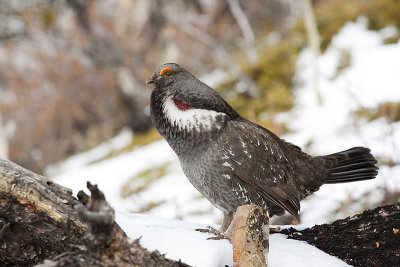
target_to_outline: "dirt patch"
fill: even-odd
[[[368,210],[360,214],[342,220],[338,220],[330,224],[317,225],[300,231],[293,228],[282,230],[280,233],[287,235],[290,239],[305,241],[313,245],[329,254],[337,257],[354,266],[400,266],[400,201],[398,204],[379,207],[373,210]]]

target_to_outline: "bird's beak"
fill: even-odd
[[[151,84],[155,82],[151,77],[146,80],[146,84]]]

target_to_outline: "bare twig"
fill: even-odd
[[[320,94],[319,83],[320,76],[319,74],[318,59],[320,55],[320,40],[316,23],[312,7],[311,0],[303,0],[302,3],[303,3],[304,21],[307,37],[310,49],[312,53],[312,64],[314,75],[314,86],[318,99],[319,103],[322,103],[322,99]]]
[[[8,148],[7,133],[5,129],[5,125],[3,123],[1,109],[0,111],[0,158],[7,159],[8,159]]]
[[[240,5],[239,0],[228,0],[229,7],[231,12],[237,23],[244,37],[245,43],[245,48],[248,58],[251,63],[255,63],[258,57],[257,52],[254,46],[255,36],[249,21],[246,16],[246,15]]]

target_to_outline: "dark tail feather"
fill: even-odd
[[[330,173],[324,180],[324,184],[341,183],[350,182],[363,180],[374,179],[378,172],[377,161],[370,152],[370,149],[362,147],[356,147],[340,152],[324,156],[319,157],[327,161],[327,166],[330,172]]]

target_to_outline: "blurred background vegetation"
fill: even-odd
[[[292,89],[294,81],[295,65],[298,54],[307,44],[302,14],[301,1],[291,0],[246,1],[230,0],[217,1],[207,0],[102,0],[8,0],[0,2],[0,130],[8,136],[8,157],[13,161],[40,174],[47,165],[61,160],[71,155],[88,149],[116,135],[123,127],[128,126],[141,137],[134,140],[131,146],[148,143],[160,137],[152,128],[149,116],[149,96],[152,90],[143,83],[159,64],[171,61],[179,63],[215,88],[244,116],[263,125],[279,135],[290,130],[273,118],[275,113],[290,110],[293,105]],[[392,24],[400,31],[400,5],[398,0],[314,0],[312,4],[321,41],[321,52],[326,49],[332,38],[347,21],[354,21],[361,16],[367,17],[370,29],[378,30]],[[356,115],[370,120],[382,116],[387,116],[394,121],[400,120],[400,103],[387,103],[374,110],[359,110]],[[346,68],[351,62],[351,58],[343,51],[340,68]],[[398,34],[384,41],[389,44],[399,42]],[[162,174],[152,173],[155,179]]]

